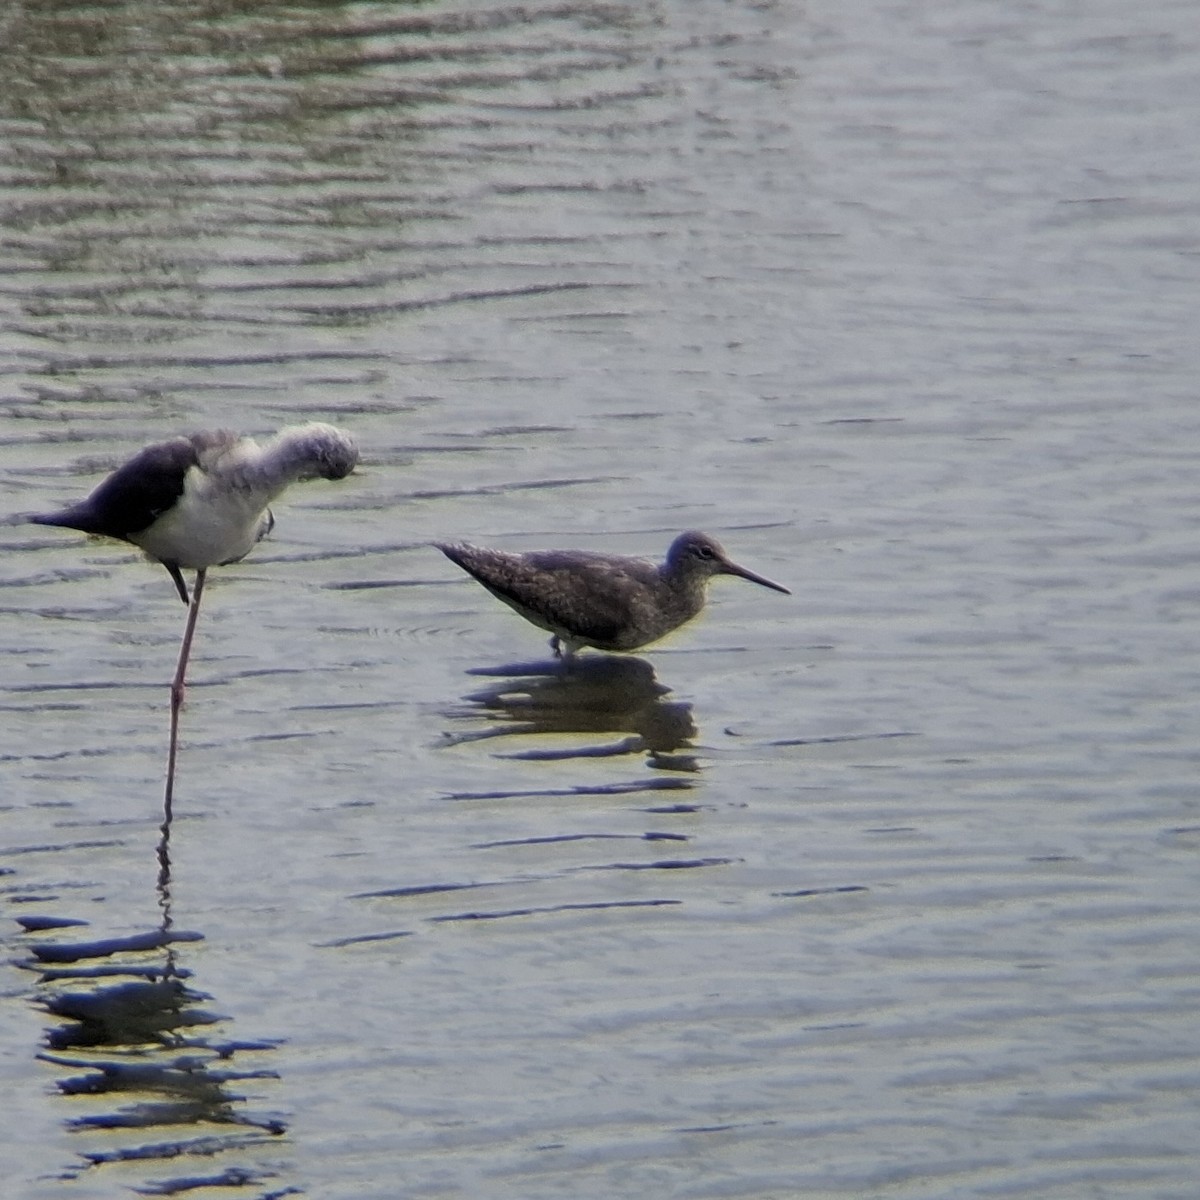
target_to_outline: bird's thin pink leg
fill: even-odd
[[[176,671],[171,687],[170,729],[165,801],[165,821],[169,823],[172,815],[172,804],[177,755],[179,716],[184,697],[186,673],[206,576],[205,569],[198,569],[195,580]]]

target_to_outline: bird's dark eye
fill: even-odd
[[[699,544],[693,547],[693,553],[699,558],[707,560],[712,560],[715,556],[713,549],[709,546],[703,544]]]

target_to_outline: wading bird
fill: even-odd
[[[347,434],[327,424],[312,423],[285,428],[263,444],[227,431],[200,432],[149,445],[107,477],[87,498],[59,512],[31,516],[32,523],[62,527],[132,543],[165,567],[189,610],[176,671],[171,687],[171,716],[166,799],[169,812],[175,772],[179,711],[183,701],[187,665],[208,568],[241,561],[275,524],[269,506],[293,482],[318,478],[338,480],[351,473],[359,458],[355,443]],[[182,570],[196,571],[190,602]]]
[[[656,641],[698,615],[704,607],[708,580],[720,574],[737,576],[789,595],[789,589],[735,564],[712,536],[693,531],[680,534],[672,543],[661,565],[646,559],[575,550],[553,550],[512,553],[460,543],[434,543],[439,549],[495,596],[533,624],[552,633],[551,647],[556,655],[569,659],[584,645],[608,651],[629,652]]]

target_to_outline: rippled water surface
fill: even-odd
[[[0,14],[0,866],[5,958],[0,980],[5,1195],[21,1200],[159,1195],[536,1198],[1193,1197],[1198,1176],[1197,736],[1200,183],[1200,33],[1193,4],[762,2],[130,3],[11,5]],[[124,547],[20,521],[82,495],[139,446],[182,430],[228,427],[261,434],[309,418],[339,423],[360,440],[364,463],[346,482],[297,485],[276,507],[275,533],[241,564],[213,571],[194,650],[173,819],[162,822],[168,690],[184,613],[165,572]],[[658,556],[683,528],[704,528],[794,596],[718,579],[703,618],[637,658],[591,658],[564,677],[533,629],[427,545],[460,537],[513,550],[563,546]]]

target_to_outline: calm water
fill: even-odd
[[[1200,258],[1200,44],[1193,5],[815,2],[191,4],[13,5],[0,16],[0,631],[0,801],[2,1178],[15,1200],[176,1194],[361,1198],[1192,1198],[1199,1177],[1196,696],[1200,689],[1200,345],[1195,314]],[[213,578],[195,647],[174,822],[161,833],[167,690],[184,615],[165,572],[124,549],[18,521],[78,496],[142,443],[185,429],[226,426],[259,433],[315,417],[353,430],[365,454],[356,477],[289,492],[270,542]],[[641,657],[554,677],[543,638],[424,544],[434,537],[657,554],[682,527],[706,528],[794,597],[720,580],[705,618]]]

